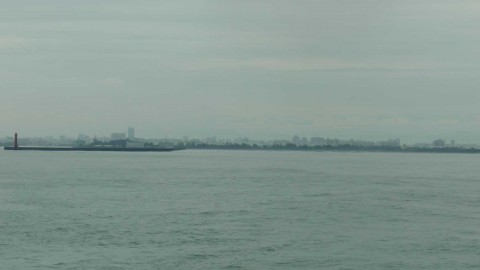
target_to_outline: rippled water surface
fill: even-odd
[[[204,151],[199,150],[168,153],[36,152],[0,151],[0,269],[310,269],[480,269],[480,155],[379,153],[356,153],[245,151]]]

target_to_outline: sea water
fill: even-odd
[[[458,154],[360,153],[253,151],[221,151],[188,150],[168,153],[48,152],[0,151],[0,269],[395,269],[480,269],[480,155]]]

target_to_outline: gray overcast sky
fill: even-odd
[[[0,136],[10,135],[16,130],[24,136],[93,134],[105,135],[134,126],[139,137],[219,136],[223,137],[288,138],[294,135],[369,139],[400,138],[406,141],[429,141],[438,137],[465,142],[480,142],[480,27],[480,2],[476,0],[240,0],[137,1],[111,0],[18,0],[1,2],[0,16]]]

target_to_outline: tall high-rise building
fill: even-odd
[[[128,139],[134,139],[135,137],[135,129],[131,127],[129,127],[128,130]]]

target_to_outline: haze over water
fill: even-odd
[[[0,260],[2,269],[261,269],[461,269],[480,267],[480,198],[480,183],[477,172],[480,155],[428,154],[235,151],[182,151],[170,153],[155,153],[13,152],[0,151]]]
[[[290,138],[295,135],[310,137],[318,136],[345,139],[381,140],[399,138],[408,143],[430,142],[438,138],[455,140],[459,143],[477,143],[480,132],[479,85],[480,54],[479,49],[480,2],[476,0],[337,0],[186,1],[156,0],[129,1],[125,0],[79,1],[43,0],[2,1],[0,13],[0,116],[0,138],[18,132],[24,137],[65,135],[76,138],[79,133],[102,136],[123,130],[128,126],[137,127],[139,136],[146,138],[181,137],[201,138],[216,136],[224,138],[250,137],[264,140]]]

